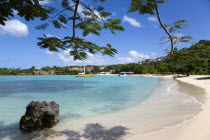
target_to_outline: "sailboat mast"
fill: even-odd
[[[85,62],[84,65],[84,75],[86,71],[85,70]]]

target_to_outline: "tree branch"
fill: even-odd
[[[50,22],[60,14],[72,7],[76,6],[74,5],[69,7],[68,7],[63,10],[59,11],[56,15],[52,17],[49,21]]]
[[[157,3],[157,0],[154,0],[155,5],[155,9],[158,19],[159,22],[161,26],[164,30],[165,32],[169,37],[171,44],[171,50],[169,54],[169,56],[172,52],[173,54],[174,48],[173,37],[172,36],[166,28],[162,22],[160,16]]]
[[[106,23],[105,19],[104,21],[103,18],[95,14],[90,8],[91,7],[89,7],[83,3],[81,1],[80,4],[81,4],[86,8],[94,15],[99,19],[104,22]]]
[[[75,37],[76,31],[75,30],[76,18],[77,14],[78,6],[80,2],[80,0],[77,0],[76,3],[74,12],[73,21],[73,25],[72,26],[73,30],[73,34],[71,40],[72,43]]]

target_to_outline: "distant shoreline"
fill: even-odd
[[[178,74],[133,74],[131,75],[120,75],[122,76],[137,76],[152,77],[165,77],[170,78],[166,76],[174,76],[187,77],[186,75]],[[24,74],[10,75],[1,75],[0,73],[0,76],[42,76],[49,75],[47,76],[53,75],[51,76],[56,75],[68,75],[73,76],[76,74],[69,75],[71,74],[44,74],[40,75],[34,74]],[[108,75],[106,76],[111,75],[118,75],[120,74],[93,74],[96,75],[101,75],[105,76]],[[189,75],[192,76],[210,76],[210,75]]]

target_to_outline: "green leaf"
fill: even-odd
[[[65,8],[69,7],[69,3],[70,5],[69,0],[62,0],[62,7]]]
[[[35,27],[36,29],[40,30],[44,30],[50,25],[48,23],[44,23],[44,24],[39,25]]]
[[[112,13],[104,12],[100,12],[100,16],[104,18],[108,17],[108,16],[112,15]]]
[[[184,23],[188,22],[185,20],[179,20],[173,23],[174,25]]]
[[[75,19],[72,15],[72,17],[69,17],[68,20],[81,20],[81,18],[79,17],[75,17]]]
[[[65,23],[63,24],[67,24],[67,20],[65,16],[63,15],[59,15],[59,18],[58,18],[60,22]]]
[[[138,11],[139,13],[140,14],[148,14],[153,15],[155,14],[154,9],[155,11],[155,6],[154,1],[146,0],[131,0],[131,3],[129,9],[131,9],[127,12],[131,12]]]
[[[64,25],[57,20],[53,20],[52,22],[54,26],[54,27],[59,29],[62,28],[66,28]]]
[[[99,6],[95,8],[98,12],[104,11],[104,8],[101,6]]]

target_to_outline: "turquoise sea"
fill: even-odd
[[[159,86],[161,80],[156,78],[138,77],[130,77],[108,76],[82,77],[77,77],[65,75],[61,76],[0,76],[0,135],[4,133],[9,131],[18,130],[18,124],[21,117],[25,112],[27,104],[31,101],[54,101],[58,103],[60,107],[60,118],[61,122],[67,119],[77,119],[81,118],[97,116],[103,114],[115,112],[121,110],[127,109],[141,103],[147,99],[153,94],[155,89]]]

